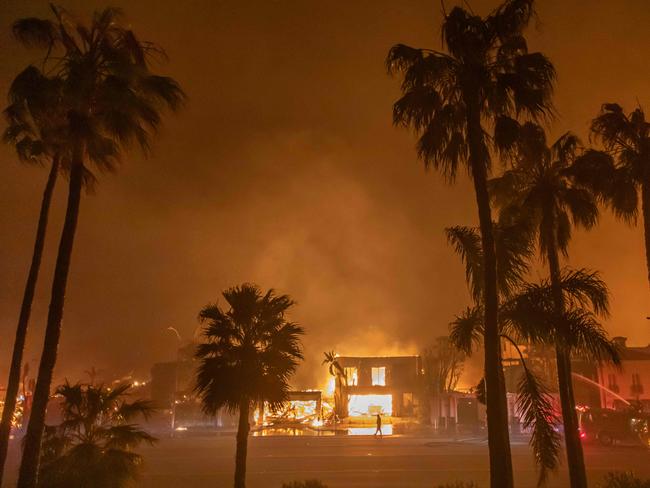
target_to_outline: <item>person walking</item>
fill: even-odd
[[[380,437],[384,438],[383,437],[382,426],[382,422],[381,415],[382,414],[378,413],[376,415],[376,430],[374,435],[376,436],[379,432]]]

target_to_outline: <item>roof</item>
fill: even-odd
[[[622,360],[650,360],[650,346],[643,347],[625,347],[620,350]]]

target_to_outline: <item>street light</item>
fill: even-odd
[[[174,332],[177,337],[180,343],[182,340],[182,339],[178,331],[175,327],[171,326],[170,326],[165,330],[169,330],[173,332]]]
[[[178,369],[179,365],[178,356],[178,348],[176,352],[176,357],[174,373],[174,389],[172,397],[172,406],[171,429],[171,435],[173,436],[175,429],[176,407],[176,394],[178,387]],[[182,339],[177,329],[172,326],[170,326],[165,329],[174,332],[180,345],[182,343]]]

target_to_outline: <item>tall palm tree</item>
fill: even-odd
[[[37,67],[29,66],[15,78],[9,90],[10,105],[3,112],[8,125],[3,135],[4,141],[14,146],[20,160],[29,164],[50,165],[50,169],[42,198],[31,262],[25,286],[16,330],[4,404],[0,426],[0,485],[2,481],[12,423],[20,384],[21,368],[31,310],[43,252],[51,202],[61,164],[62,150],[58,132],[62,128],[64,117],[59,103],[61,84],[59,79],[46,77]]]
[[[48,488],[84,487],[105,488],[119,488],[129,486],[136,480],[142,463],[142,457],[132,450],[142,443],[152,444],[157,440],[133,422],[139,416],[148,419],[153,410],[148,401],[137,400],[129,402],[127,398],[131,385],[125,384],[113,389],[99,386],[66,383],[57,388],[56,392],[61,398],[62,423],[47,427],[42,449],[43,462],[40,468],[39,487]]]
[[[578,138],[570,133],[564,134],[549,147],[543,127],[533,123],[518,124],[513,121],[507,133],[503,133],[497,142],[505,152],[511,156],[512,168],[488,183],[496,205],[500,208],[500,217],[507,221],[517,220],[526,223],[537,236],[540,255],[548,263],[550,280],[558,319],[564,315],[565,301],[561,286],[560,253],[567,255],[572,225],[588,229],[597,224],[598,210],[596,193],[588,186],[580,183],[573,175],[580,155]],[[555,344],[558,381],[571,488],[587,488],[587,479],[574,399],[570,353],[562,340]]]
[[[338,361],[338,355],[333,351],[324,352],[324,358],[322,362],[323,365],[327,365],[329,374],[335,379],[335,412],[338,417],[342,417],[342,398],[343,392],[342,387],[347,385],[347,379],[343,368]]]
[[[199,319],[204,325],[203,332],[206,342],[198,345],[196,356],[200,361],[196,381],[196,390],[200,397],[205,413],[215,415],[222,408],[239,412],[234,483],[235,488],[245,488],[247,448],[250,410],[252,405],[268,403],[272,409],[277,409],[286,401],[289,388],[289,380],[303,356],[300,338],[304,329],[286,319],[286,311],[295,304],[288,295],[278,295],[271,289],[264,295],[256,285],[244,284],[227,290],[222,294],[229,308],[224,310],[218,304],[211,304],[200,310]]]
[[[499,339],[512,343],[520,355],[523,373],[517,386],[517,405],[522,417],[524,426],[532,431],[530,442],[539,471],[539,485],[543,484],[550,472],[557,468],[558,462],[560,441],[555,429],[556,419],[547,387],[534,371],[528,367],[525,359],[513,337],[520,338],[510,330],[504,330],[506,325],[502,311],[503,304],[512,299],[524,284],[524,278],[530,267],[530,259],[534,252],[528,228],[518,223],[511,225],[494,224],[495,246],[497,261],[497,285],[499,300]],[[446,228],[447,239],[465,265],[466,280],[475,306],[469,307],[451,322],[450,342],[458,349],[469,356],[473,351],[475,346],[483,343],[485,316],[483,308],[484,272],[483,251],[479,229],[460,226]],[[477,398],[485,404],[485,377],[477,387]]]
[[[83,185],[95,179],[90,169],[92,163],[101,171],[114,170],[123,150],[134,144],[138,145],[147,153],[153,135],[161,124],[160,110],[164,107],[179,108],[184,98],[183,92],[173,79],[152,74],[149,67],[151,56],[162,53],[160,49],[150,43],[139,41],[133,33],[120,24],[120,11],[110,8],[94,14],[90,27],[78,22],[64,10],[53,6],[53,20],[28,18],[16,21],[13,26],[14,33],[20,39],[43,48],[45,71],[62,82],[62,103],[67,115],[64,138],[68,161],[69,180],[67,209],[56,261],[44,342],[30,419],[28,424],[18,482],[19,488],[34,488],[36,484],[44,420],[57,353],[62,321],[65,296]]]
[[[525,283],[524,277],[529,267],[529,260],[533,252],[529,227],[518,223],[513,225],[499,224],[495,226],[498,262],[498,280],[500,287],[499,325],[501,338],[515,345],[522,343],[545,346],[560,344],[569,352],[592,360],[619,363],[617,350],[598,321],[598,316],[606,316],[608,312],[608,292],[606,286],[597,273],[584,270],[564,271],[560,277],[560,287],[566,307],[560,317],[557,313],[552,285],[549,279],[539,284]],[[518,385],[518,402],[525,427],[532,429],[531,444],[539,470],[539,484],[545,482],[549,473],[558,467],[560,438],[554,432],[555,415],[550,408],[547,388],[527,364],[522,355],[523,374]],[[465,264],[467,280],[474,297],[475,307],[469,307],[452,322],[450,338],[457,347],[469,355],[477,344],[481,343],[484,333],[484,314],[481,303],[482,252],[478,230],[461,226],[447,229],[448,239]],[[482,381],[479,385],[479,395],[484,385]]]
[[[488,438],[490,457],[491,486],[510,488],[513,484],[505,392],[499,345],[497,279],[495,248],[487,180],[491,165],[489,142],[486,134],[490,127],[507,123],[509,114],[523,114],[536,118],[549,115],[552,109],[550,100],[555,73],[552,65],[542,53],[529,53],[523,33],[534,13],[534,0],[507,0],[486,17],[481,17],[458,6],[443,16],[442,35],[446,52],[396,45],[390,50],[387,60],[388,72],[402,74],[402,96],[394,105],[393,117],[396,124],[413,128],[419,136],[418,152],[427,167],[432,166],[442,172],[449,180],[453,180],[460,165],[465,165],[473,181],[479,217],[485,264],[485,365],[487,396]]]
[[[643,109],[640,105],[627,116],[619,104],[604,104],[599,115],[592,121],[591,132],[602,141],[606,149],[613,158],[613,161],[599,157],[599,171],[592,171],[598,178],[598,186],[604,196],[613,209],[616,215],[630,222],[636,222],[640,195],[644,232],[647,272],[650,284],[650,122],[646,121]],[[599,156],[595,151],[592,156]]]

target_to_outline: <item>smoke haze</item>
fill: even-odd
[[[166,328],[173,325],[188,341],[195,333],[199,308],[218,299],[223,288],[248,281],[292,295],[298,303],[292,317],[305,327],[306,361],[295,382],[305,388],[324,378],[319,366],[324,350],[335,349],[342,354],[415,354],[445,332],[451,317],[469,303],[461,264],[446,244],[443,229],[452,225],[475,225],[477,219],[471,187],[463,173],[455,186],[447,186],[436,173],[426,173],[415,154],[413,135],[391,126],[391,105],[398,95],[398,83],[387,76],[383,62],[389,48],[397,42],[439,49],[440,2],[436,1],[206,1],[166,2],[143,0],[110,2],[123,7],[138,36],[162,44],[171,59],[159,69],[178,79],[190,98],[189,105],[177,116],[169,116],[149,160],[130,152],[117,175],[101,175],[96,194],[83,198],[69,285],[57,377],[79,378],[92,365],[113,375],[147,375],[152,362],[171,359],[178,341]],[[588,124],[604,101],[618,101],[629,109],[638,100],[650,107],[650,66],[645,60],[650,44],[645,28],[650,21],[650,9],[644,0],[609,2],[548,0],[539,3],[540,26],[531,30],[531,48],[542,50],[554,61],[559,74],[556,103],[560,116],[550,132],[555,136],[572,129],[586,140]],[[47,171],[18,164],[10,147],[0,147],[0,359],[0,373],[5,377]],[[570,265],[600,269],[613,294],[612,315],[606,326],[613,335],[627,335],[632,343],[650,343],[646,314],[650,314],[641,228],[630,228],[605,215],[596,231],[574,235]],[[46,2],[6,0],[0,10],[0,93],[6,93],[11,78],[38,54],[19,47],[10,37],[10,23],[18,17],[49,15]],[[34,372],[40,352],[55,253],[65,204],[65,181],[59,181],[26,354]],[[82,17],[104,3],[80,0],[59,2]],[[471,1],[477,12],[486,12],[496,1]]]

